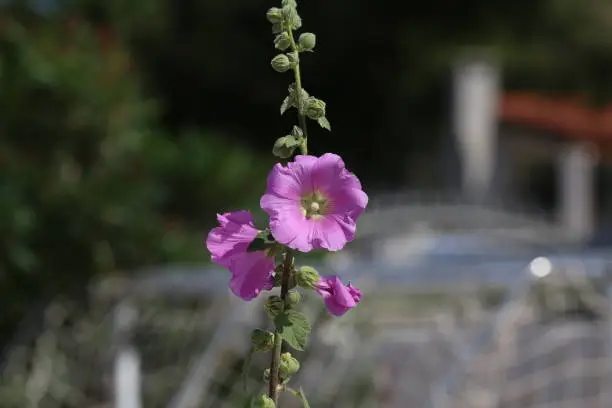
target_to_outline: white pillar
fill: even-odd
[[[560,196],[559,201],[559,217],[562,224],[570,234],[578,239],[587,239],[592,235],[594,224],[594,201],[595,197],[594,182],[594,169],[597,162],[597,153],[596,149],[585,143],[574,142],[564,147],[559,158],[559,170],[558,175]]]
[[[490,186],[495,172],[496,162],[498,114],[498,106],[500,91],[500,71],[497,65],[489,60],[480,58],[464,59],[456,65],[454,75],[453,125],[459,151],[462,173],[462,185],[464,193],[476,199],[483,199],[490,191]]]
[[[136,347],[132,344],[131,339],[138,316],[138,310],[125,300],[116,307],[114,316],[115,344],[114,370],[113,374],[114,402],[113,408],[142,408],[141,393],[141,371],[140,356]]]

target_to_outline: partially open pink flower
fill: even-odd
[[[216,216],[220,226],[211,230],[206,241],[206,245],[211,254],[211,258],[213,262],[228,269],[231,273],[230,288],[235,295],[247,301],[252,300],[263,290],[270,290],[274,285],[272,275],[275,266],[273,259],[268,257],[264,251],[247,252],[247,248],[257,235],[259,231],[254,227],[252,215],[247,211],[237,211]]]
[[[332,275],[333,276],[323,276],[317,285],[316,288],[317,293],[323,297],[326,306],[330,313],[336,316],[342,316],[349,310],[357,306],[361,299],[362,295],[361,291],[354,287],[349,283],[348,285],[344,285],[340,278]]]
[[[324,249],[335,251],[342,249],[346,243],[355,239],[356,221],[367,205],[368,197],[362,190],[361,185],[357,177],[346,169],[343,161],[338,155],[327,153],[319,157],[304,155],[297,155],[294,162],[289,162],[286,167],[277,163],[268,176],[266,193],[261,197],[260,206],[270,215],[270,229],[275,239],[280,243],[302,252],[308,252],[313,249]]]

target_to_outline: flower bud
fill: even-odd
[[[255,329],[251,335],[251,341],[254,351],[267,351],[272,349],[274,345],[274,334],[270,332],[259,329]]]
[[[263,394],[253,400],[251,406],[251,408],[276,408],[276,406],[273,400],[266,395],[264,394]]]
[[[325,117],[326,111],[326,103],[323,101],[314,97],[308,97],[305,102],[305,115],[314,120],[318,120],[320,118]]]
[[[288,352],[281,354],[279,372],[280,376],[284,379],[287,379],[299,371],[300,365],[299,361],[292,356],[290,352]]]
[[[298,291],[294,290],[288,292],[287,297],[287,301],[290,306],[293,306],[298,305],[301,299],[301,295]]]
[[[282,284],[282,269],[283,271],[282,265],[278,265],[275,270],[273,278],[275,287],[280,287]]]
[[[263,377],[264,382],[268,383],[270,380],[270,372],[271,372],[269,368],[268,368],[264,370]]]
[[[293,51],[286,54],[292,66],[294,66],[299,63],[299,56],[298,52]]]
[[[275,48],[280,49],[278,50],[284,51],[288,49],[291,45],[291,41],[288,33],[286,32],[282,32],[275,37],[274,42]]]
[[[291,132],[291,135],[298,139],[302,138],[303,137],[303,133],[302,129],[298,126],[296,126],[294,125]]]
[[[295,5],[287,5],[282,8],[281,13],[283,20],[290,29],[295,30],[299,29],[302,25],[301,18],[297,12]]]
[[[272,7],[267,11],[266,16],[268,21],[273,24],[281,23],[282,21],[282,10],[276,7]]]
[[[316,269],[309,266],[301,266],[297,271],[295,277],[297,284],[301,287],[309,289],[315,289],[316,285],[320,280],[320,276]]]
[[[302,33],[299,38],[298,42],[301,49],[301,50],[306,51],[311,51],[315,48],[316,42],[316,38],[315,34],[311,33]]]
[[[272,152],[275,156],[282,158],[288,158],[292,156],[296,148],[300,145],[301,141],[292,135],[288,135],[277,139],[274,145]]]
[[[283,24],[281,23],[275,23],[273,24],[272,25],[272,33],[274,34],[278,34],[283,32],[284,31]]]
[[[284,54],[280,54],[276,56],[271,60],[271,65],[274,70],[281,73],[285,72],[292,68],[293,65],[290,60],[288,56]]]
[[[297,7],[297,3],[296,0],[282,0],[281,3],[281,4],[283,7],[286,6]]]
[[[273,295],[268,298],[264,304],[264,309],[271,319],[273,319],[279,313],[283,310],[284,303],[280,297],[275,295]]]

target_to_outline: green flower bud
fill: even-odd
[[[280,287],[282,283],[282,272],[283,268],[282,265],[278,265],[275,270],[274,277],[273,276],[275,287]]]
[[[284,30],[282,23],[276,23],[272,25],[272,33],[274,34],[278,34],[283,32]]]
[[[281,354],[279,374],[283,379],[287,379],[299,371],[300,367],[299,361],[293,357],[292,357],[291,353],[287,352],[282,354]]]
[[[270,369],[268,368],[264,370],[263,376],[263,380],[267,383],[270,381]]]
[[[283,18],[281,9],[280,9],[276,7],[272,7],[267,11],[266,15],[267,19],[270,23],[275,24],[281,23]]]
[[[293,52],[286,53],[289,60],[292,64],[292,66],[294,66],[299,63],[299,56],[298,52],[293,51]]]
[[[251,335],[251,341],[254,351],[267,351],[272,349],[274,345],[274,334],[270,332],[259,329],[255,329]]]
[[[282,0],[281,4],[283,7],[286,6],[297,7],[297,3],[296,0]]]
[[[298,305],[301,299],[301,294],[297,291],[293,290],[288,292],[287,297],[287,301],[290,306],[293,306]]]
[[[302,33],[299,38],[298,42],[301,49],[302,50],[307,51],[311,51],[315,48],[316,42],[316,38],[315,34],[311,33]]]
[[[273,400],[266,395],[263,394],[253,400],[251,406],[253,408],[276,408],[276,406]]]
[[[275,295],[273,295],[268,298],[264,304],[264,310],[272,320],[279,313],[283,310],[284,303],[280,297]]]
[[[298,126],[296,126],[294,125],[291,132],[291,135],[299,139],[303,137],[303,133],[302,129]]]
[[[284,51],[288,49],[291,45],[291,41],[288,33],[286,32],[282,32],[275,37],[274,42],[275,48],[280,49],[278,50]]]
[[[282,8],[281,13],[283,20],[290,29],[295,30],[299,29],[302,25],[301,17],[299,15],[294,5],[287,5]]]
[[[288,158],[292,156],[296,148],[300,145],[301,141],[292,135],[288,135],[277,139],[274,145],[272,152],[275,156],[282,158]]]
[[[314,97],[308,97],[305,102],[305,115],[314,120],[318,120],[320,118],[325,117],[326,111],[326,103],[323,101]]]
[[[282,73],[287,71],[293,67],[293,65],[288,56],[284,54],[280,54],[276,56],[271,60],[271,65],[274,70],[280,73]]]
[[[320,280],[320,276],[316,269],[309,266],[301,266],[297,271],[295,277],[298,286],[309,289],[314,289],[316,285]]]

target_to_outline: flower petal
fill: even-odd
[[[312,180],[313,190],[322,191],[327,194],[331,194],[335,190],[342,188],[344,184],[342,176],[345,169],[343,160],[338,155],[330,153],[326,153],[319,158],[312,170]]]
[[[281,198],[296,200],[300,200],[301,190],[301,186],[300,179],[296,177],[296,175],[289,167],[284,167],[280,164],[276,164],[268,175],[267,184],[266,195],[272,195]]]
[[[343,215],[345,214],[349,216],[354,220],[360,216],[367,206],[368,202],[368,195],[362,190],[350,187],[347,187],[333,192],[330,196],[330,213],[336,215]]]
[[[351,309],[357,306],[361,298],[361,292],[350,284],[348,285],[344,285],[339,277],[332,275],[328,276],[323,276],[317,286],[317,293],[323,297],[325,305],[330,313],[336,316],[341,316]]]
[[[324,216],[323,219],[310,221],[310,229],[309,238],[314,249],[326,249],[330,251],[337,251],[342,249],[346,244],[355,238],[356,226],[353,220],[349,217],[341,215],[332,215]]]
[[[309,222],[297,208],[292,208],[278,213],[270,219],[270,229],[275,239],[280,243],[302,252],[308,252],[312,250],[313,246],[309,239],[308,231],[310,227]]]
[[[212,229],[208,235],[206,241],[207,248],[211,253],[211,257],[212,261],[221,266],[227,267],[232,257],[245,252],[249,244],[256,236],[258,232],[253,223],[253,219],[251,215],[248,211],[236,211],[216,216],[221,226]]]
[[[274,262],[272,258],[268,258],[262,250],[255,252],[246,252],[240,255],[236,256],[231,260],[228,268],[232,274],[230,282],[230,288],[234,294],[244,300],[249,301],[256,297],[262,290],[270,290],[273,286],[272,273],[274,269]]]

